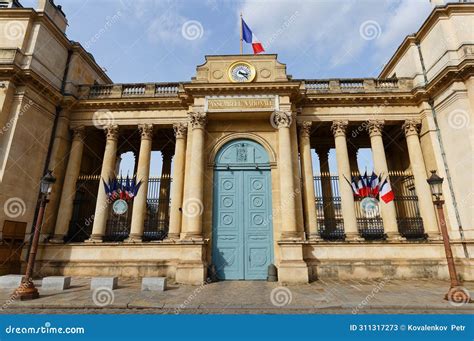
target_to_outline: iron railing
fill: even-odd
[[[317,214],[317,220],[318,230],[322,238],[328,240],[340,240],[345,238],[344,225],[341,208],[341,201],[339,189],[339,177],[327,174],[322,174],[314,177],[315,195],[315,199]],[[421,239],[426,237],[423,227],[423,223],[418,208],[418,200],[413,183],[413,176],[408,172],[399,172],[389,171],[390,182],[394,191],[395,197],[394,201],[397,213],[397,221],[399,233],[408,239]],[[368,214],[362,210],[359,199],[354,200],[358,231],[361,237],[369,240],[386,239],[384,231],[383,222],[379,212]]]
[[[92,228],[96,206],[97,194],[100,183],[98,174],[91,176],[83,176],[79,177],[76,187],[76,196],[74,202],[74,209],[66,241],[71,242],[81,242],[89,238],[92,232]],[[153,177],[149,179],[147,199],[147,212],[144,224],[143,241],[158,240],[162,240],[167,236],[168,226],[169,196],[171,179],[167,179],[167,187],[163,188],[161,188],[161,178]],[[108,212],[104,241],[123,241],[129,236],[133,209],[133,200],[129,205],[127,212],[122,215],[117,215],[112,212],[111,205],[104,205],[104,209]],[[166,192],[160,197],[160,193],[166,189]]]

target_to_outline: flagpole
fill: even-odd
[[[243,18],[242,17],[242,13],[240,13],[240,53],[242,56],[243,52],[243,31],[242,22]]]

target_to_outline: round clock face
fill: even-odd
[[[255,77],[255,68],[251,65],[247,63],[243,62],[237,62],[232,65],[229,69],[229,78],[234,82],[251,82]]]

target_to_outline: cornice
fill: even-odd
[[[183,88],[186,93],[192,95],[202,95],[211,94],[215,95],[216,91],[220,93],[250,93],[274,91],[287,94],[297,94],[300,90],[301,82],[284,81],[286,82],[266,82],[245,84],[231,83],[184,83]]]
[[[474,13],[474,3],[451,3],[441,7],[435,7],[429,16],[424,22],[417,33],[407,36],[399,46],[389,61],[388,61],[379,75],[380,78],[385,78],[389,77],[389,73],[393,68],[397,61],[400,59],[401,55],[405,53],[411,45],[416,43],[417,41],[421,41],[432,28],[437,21],[441,18],[449,18],[454,13]]]
[[[160,97],[154,97],[150,98],[140,98],[96,99],[78,100],[74,105],[74,110],[77,111],[94,109],[107,108],[107,109],[128,110],[136,108],[139,109],[161,109],[165,108],[171,110],[187,110],[188,108],[179,97],[172,97],[168,98]]]

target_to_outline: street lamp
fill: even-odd
[[[25,275],[19,287],[14,291],[13,297],[23,300],[35,299],[39,297],[38,291],[34,285],[32,277],[33,275],[34,264],[36,256],[45,208],[48,201],[48,196],[56,179],[50,170],[48,170],[41,180],[40,185],[40,205],[34,230],[34,233],[32,243],[29,254]]]
[[[443,208],[444,200],[441,199],[442,195],[442,184],[444,179],[438,176],[434,170],[432,170],[430,178],[426,180],[430,186],[431,192],[434,198],[434,203],[437,209],[441,232],[446,255],[451,284],[448,292],[444,298],[457,303],[465,302],[466,303],[471,301],[468,291],[460,287],[461,284],[458,278],[452,252],[448,233]]]

